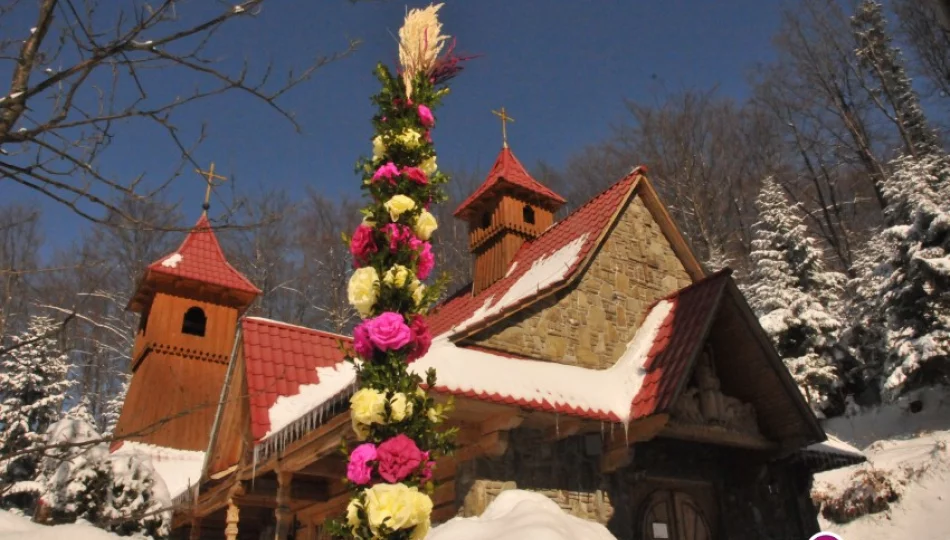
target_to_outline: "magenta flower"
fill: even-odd
[[[371,443],[365,443],[356,447],[350,454],[347,469],[347,478],[356,485],[364,485],[370,482],[372,474],[372,467],[368,462],[377,460],[378,452],[376,446]]]
[[[367,263],[371,255],[376,253],[378,249],[373,236],[373,229],[365,225],[359,225],[355,231],[351,240],[350,247],[350,251],[354,258],[354,264],[363,265]]]
[[[406,324],[402,315],[394,312],[385,312],[377,317],[363,322],[367,329],[370,341],[376,348],[382,351],[395,350],[399,349],[407,345],[412,339],[412,332]]]
[[[430,109],[425,105],[420,104],[418,107],[418,114],[420,121],[424,127],[429,128],[433,127],[435,123],[435,119]]]
[[[420,474],[420,477],[423,482],[429,481],[432,477],[433,469],[435,465],[435,462],[429,459],[431,454],[427,451],[422,453],[422,461],[423,463]]]
[[[382,227],[383,232],[390,238],[390,251],[395,253],[403,246],[407,245],[413,249],[419,249],[413,243],[413,241],[419,242],[415,236],[411,228],[405,225],[390,223]]]
[[[417,167],[404,167],[402,170],[402,174],[412,181],[418,184],[424,185],[428,183],[428,179],[426,175],[422,170]]]
[[[389,162],[379,167],[373,176],[373,182],[384,180],[388,181],[392,185],[396,185],[396,179],[399,175],[399,169],[393,162]]]
[[[353,340],[355,352],[364,360],[371,360],[373,357],[374,349],[366,323],[366,321],[356,326],[353,331]]]
[[[412,332],[412,347],[407,356],[407,362],[411,363],[425,355],[431,346],[432,338],[424,318],[420,316],[416,316],[412,320],[409,327]]]
[[[428,242],[421,242],[421,248],[418,253],[418,258],[417,275],[420,280],[425,280],[429,276],[435,265],[434,256],[431,249],[431,244]]]
[[[393,483],[399,482],[411,474],[419,467],[423,460],[423,454],[412,439],[403,434],[399,434],[379,445],[377,452],[380,476],[388,482]]]

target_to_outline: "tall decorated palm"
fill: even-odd
[[[363,221],[349,240],[355,269],[348,286],[348,298],[363,320],[354,330],[354,348],[360,388],[351,399],[352,425],[360,444],[348,450],[347,478],[353,488],[344,523],[335,526],[337,536],[352,538],[423,539],[429,530],[433,487],[431,479],[435,458],[452,450],[453,430],[438,429],[447,411],[428,396],[422,386],[433,387],[436,374],[430,370],[425,379],[409,370],[409,364],[426,353],[432,339],[423,316],[439,291],[424,284],[433,271],[434,261],[430,240],[438,224],[428,209],[446,198],[442,187],[449,179],[438,171],[431,133],[436,124],[435,110],[449,90],[445,84],[461,70],[461,59],[454,55],[437,17],[441,4],[409,11],[399,32],[399,69],[395,75],[382,63],[374,71],[383,88],[372,98],[379,111],[374,117],[373,157],[361,159],[357,168],[363,176],[362,186],[371,201],[362,211]]]

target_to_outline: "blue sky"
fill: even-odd
[[[608,136],[611,126],[627,120],[623,99],[651,101],[663,90],[718,87],[720,94],[740,99],[748,95],[747,74],[755,63],[771,59],[770,39],[779,25],[779,2],[755,0],[712,2],[705,0],[448,0],[442,11],[445,32],[457,37],[459,51],[481,54],[453,84],[453,91],[440,110],[434,135],[442,169],[487,170],[501,146],[500,121],[489,112],[503,104],[517,122],[508,129],[512,149],[529,168],[541,159],[557,167],[575,150]],[[247,58],[261,65],[274,58],[278,66],[305,65],[312,57],[344,49],[350,37],[364,42],[356,53],[319,71],[314,78],[284,97],[283,105],[297,115],[303,134],[260,103],[235,94],[191,111],[191,122],[207,121],[208,139],[195,155],[202,164],[215,160],[219,172],[236,177],[238,190],[247,193],[282,188],[296,195],[309,188],[333,195],[359,193],[352,165],[360,154],[368,152],[371,133],[369,96],[378,89],[371,70],[378,59],[392,63],[397,52],[394,39],[407,3],[392,1],[351,3],[341,0],[269,1],[258,18],[230,29],[217,52],[227,63]],[[154,133],[129,125],[101,165],[119,175],[146,174],[157,179],[166,175],[174,157]],[[81,221],[56,205],[44,204],[47,236],[64,243],[83,227]],[[181,201],[188,220],[197,219],[203,187],[197,176],[185,175],[167,193],[173,201]],[[187,92],[194,82],[178,73],[155,79],[165,92]],[[36,197],[6,183],[0,183],[0,198],[30,199]],[[409,2],[408,7],[422,7],[424,2]]]

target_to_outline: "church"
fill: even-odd
[[[809,493],[813,474],[864,459],[829,441],[727,269],[709,274],[702,268],[664,207],[643,168],[637,168],[562,219],[554,218],[566,200],[530,176],[506,144],[483,184],[458,207],[454,216],[468,224],[474,281],[441,302],[427,316],[434,338],[430,351],[410,367],[421,374],[434,367],[439,377],[430,391],[441,400],[454,400],[449,425],[458,428],[458,451],[436,465],[433,522],[480,514],[499,493],[512,488],[546,494],[568,513],[604,524],[617,538],[644,540],[806,539],[819,530]],[[261,291],[228,262],[204,214],[177,249],[146,268],[128,308],[142,315],[132,357],[132,380],[111,450],[147,457],[164,481],[174,502],[174,535],[178,538],[326,538],[325,522],[340,516],[349,500],[341,442],[354,440],[347,403],[356,386],[354,370],[345,357],[349,337],[245,315]]]

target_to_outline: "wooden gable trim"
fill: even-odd
[[[668,212],[664,204],[652,184],[646,176],[641,175],[634,189],[639,192],[647,208],[658,225],[677,256],[692,279],[697,281],[705,277],[706,273],[700,263],[696,258],[692,249],[673,219]]]
[[[727,288],[734,305],[762,351],[769,365],[778,377],[787,395],[792,401],[802,417],[813,438],[800,442],[802,446],[823,441],[828,439],[817,418],[801,393],[791,374],[778,354],[745,298],[734,282],[730,278]],[[798,448],[789,448],[786,450],[794,450]]]
[[[513,315],[571,286],[583,276],[596,257],[605,240],[614,229],[618,220],[628,208],[640,180],[644,178],[638,168],[630,173],[636,176],[631,186],[601,232],[591,248],[582,260],[578,262],[577,267],[571,274],[554,283],[539,294],[531,296],[508,307],[478,323],[470,326],[451,335],[450,339],[457,342],[490,328]]]

